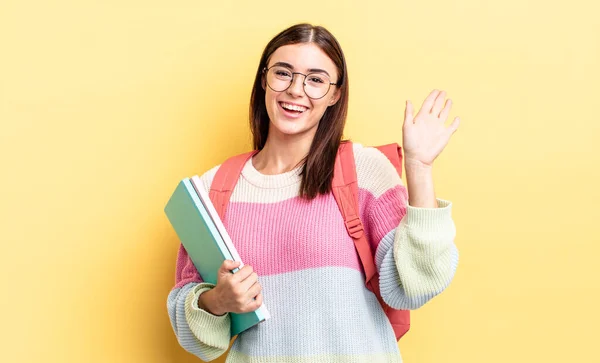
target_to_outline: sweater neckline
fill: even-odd
[[[298,184],[301,182],[301,173],[303,168],[303,164],[289,171],[283,173],[270,175],[264,174],[258,171],[254,166],[252,162],[253,158],[252,156],[246,163],[242,171],[242,176],[249,182],[255,186],[262,188],[271,189],[286,187]]]

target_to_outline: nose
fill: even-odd
[[[302,97],[304,94],[304,76],[301,74],[294,74],[294,76],[292,80],[292,82],[287,91],[288,94],[294,97]]]

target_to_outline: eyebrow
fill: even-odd
[[[331,77],[328,72],[322,69],[315,68],[307,69],[308,73],[325,73],[328,77],[332,78]],[[284,62],[277,62],[272,65],[274,66],[280,66],[288,68],[292,70],[294,70],[294,68],[291,64]]]

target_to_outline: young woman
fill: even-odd
[[[213,360],[227,351],[230,341],[230,312],[241,313],[256,310],[264,301],[271,315],[270,319],[238,334],[226,362],[402,362],[392,328],[374,294],[366,288],[359,259],[331,190],[334,162],[342,137],[348,106],[348,74],[343,53],[336,39],[323,27],[301,24],[286,29],[269,42],[260,60],[251,96],[250,122],[256,153],[245,165],[228,204],[225,223],[246,265],[235,274],[229,272],[239,265],[227,260],[221,267],[216,285],[204,283],[182,247],[179,252],[175,286],[168,296],[168,309],[173,329],[182,347],[205,361]],[[373,251],[384,302],[396,309],[416,309],[444,290],[453,278],[458,259],[450,202],[435,198],[432,177],[432,165],[458,126],[458,117],[448,128],[444,124],[452,106],[444,91],[434,90],[425,100],[419,112],[413,117],[413,105],[407,101],[403,129],[404,164],[407,182],[407,188],[388,159],[377,149],[353,144],[359,191],[360,216]],[[201,178],[208,191],[218,166],[203,174]]]

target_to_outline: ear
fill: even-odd
[[[328,103],[328,107],[331,106],[335,105],[339,100],[341,96],[341,91],[340,89],[336,87],[336,90],[334,94]]]
[[[266,91],[267,84],[266,83],[266,74],[265,69],[267,68],[263,68],[263,70],[261,72],[261,85],[263,90]]]

